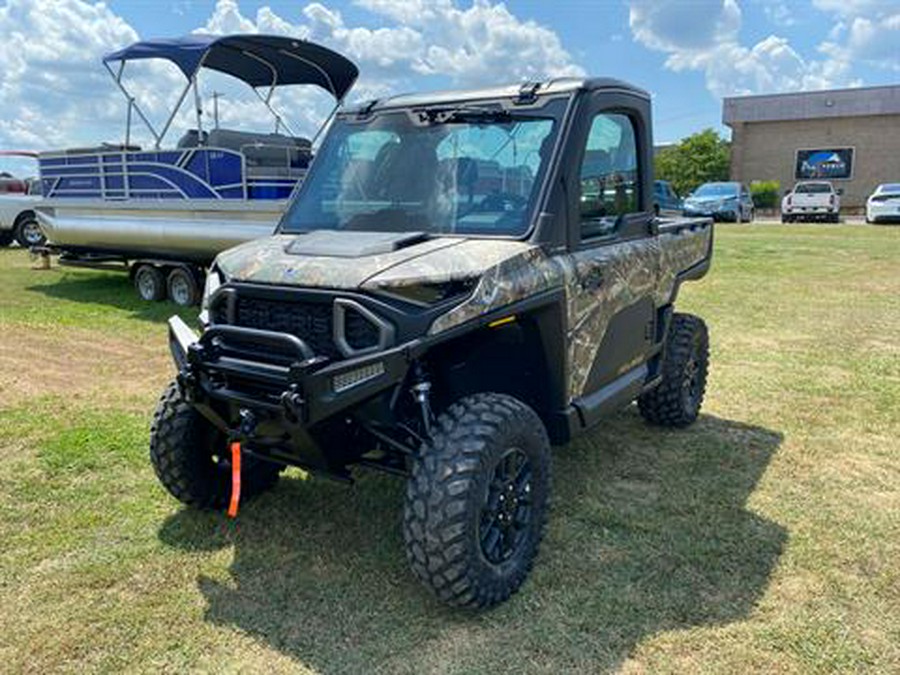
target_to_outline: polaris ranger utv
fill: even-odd
[[[650,100],[645,92],[611,79],[557,79],[545,83],[374,101],[338,114],[304,183],[272,236],[221,253],[207,278],[199,338],[177,316],[170,319],[170,344],[179,373],[161,397],[152,425],[150,452],[157,476],[172,495],[191,506],[220,509],[272,487],[285,465],[348,480],[353,466],[375,468],[407,477],[402,529],[409,562],[416,576],[448,604],[483,608],[503,601],[518,589],[532,568],[547,517],[550,486],[550,444],[561,444],[636,399],[641,413],[652,424],[682,428],[697,419],[706,383],[709,338],[702,319],[673,311],[681,282],[702,277],[710,266],[713,225],[709,219],[660,219],[654,216]]]

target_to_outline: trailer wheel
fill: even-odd
[[[135,288],[139,297],[143,300],[148,301],[159,301],[165,298],[166,292],[166,285],[165,278],[162,271],[155,266],[147,264],[143,264],[138,266],[133,275]]]
[[[46,242],[46,238],[43,233],[34,215],[29,212],[19,217],[14,230],[16,241],[24,248],[30,248],[34,246],[41,246]]]
[[[169,273],[167,284],[169,298],[176,304],[184,307],[198,304],[200,292],[199,285],[194,275],[187,269],[183,267],[176,267]]]

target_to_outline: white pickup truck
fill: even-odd
[[[8,246],[16,240],[22,248],[29,248],[33,246],[40,246],[47,240],[38,223],[34,213],[34,205],[41,200],[41,193],[40,182],[37,178],[26,181],[27,188],[26,192],[0,192],[0,246]]]
[[[829,181],[806,181],[797,183],[792,190],[783,197],[781,208],[781,219],[782,223],[796,222],[802,220],[822,220],[826,222],[839,222],[840,202],[840,196]]]
[[[16,241],[23,247],[39,246],[45,243],[46,239],[38,224],[33,207],[41,199],[39,181],[29,181],[29,189],[27,193],[17,192],[10,192],[0,193],[0,246],[5,247]]]

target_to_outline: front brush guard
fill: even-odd
[[[229,325],[211,325],[198,337],[178,315],[169,319],[169,346],[178,369],[178,382],[184,396],[202,415],[229,437],[242,440],[247,447],[278,461],[337,474],[340,468],[332,466],[309,432],[310,427],[337,415],[348,414],[350,408],[404,381],[409,365],[409,345],[335,363],[314,354],[306,342],[294,335]],[[377,364],[379,373],[346,389],[335,390],[335,378]],[[248,411],[262,422],[251,434],[236,421]]]

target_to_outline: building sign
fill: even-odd
[[[812,179],[848,179],[852,178],[853,160],[853,148],[837,148],[835,149],[820,149],[798,150],[796,159],[795,178],[799,180]]]

